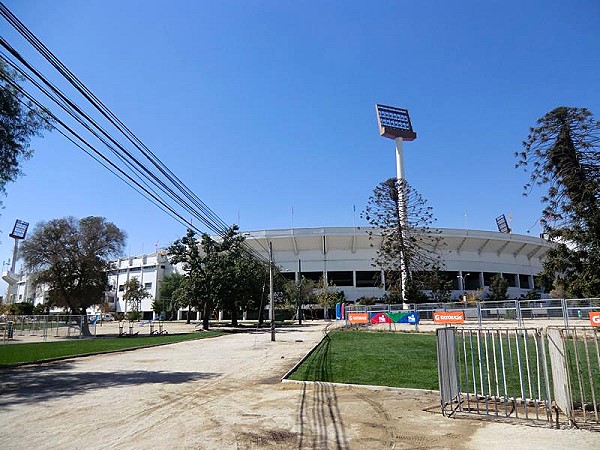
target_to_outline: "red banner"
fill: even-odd
[[[589,312],[589,316],[591,325],[593,326],[600,327],[600,312]]]

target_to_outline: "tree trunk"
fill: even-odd
[[[192,304],[188,305],[188,309],[187,318],[186,324],[190,324],[191,322],[191,305]]]
[[[238,314],[237,307],[234,305],[231,309],[231,326],[236,327],[238,326]]]
[[[92,334],[89,328],[87,313],[86,309],[82,309],[81,316],[81,321],[80,326],[82,335],[87,337],[91,337],[93,335]]]
[[[209,330],[209,325],[210,313],[211,313],[209,305],[207,301],[204,305],[203,312],[203,330]]]

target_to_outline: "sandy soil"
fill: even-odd
[[[439,412],[437,393],[417,390],[342,386],[325,383],[281,383],[280,379],[323,335],[325,323],[310,323],[305,326],[280,330],[273,344],[267,331],[255,331],[134,351],[72,359],[48,364],[0,371],[0,448],[47,448],[66,449],[97,448],[228,449],[279,448],[314,449],[445,448],[449,449],[552,448],[592,449],[600,447],[600,434],[573,430],[555,430],[518,425],[489,423],[480,420],[443,418]]]

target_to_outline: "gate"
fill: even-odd
[[[549,328],[545,331],[539,328],[487,329],[446,327],[437,330],[438,369],[442,414],[452,416],[459,413],[483,415],[498,418],[520,419],[533,421],[559,427],[563,424],[600,430],[600,332],[592,327]]]
[[[549,381],[545,342],[539,329],[516,328],[512,329],[474,329],[449,327],[437,329],[439,376],[442,414],[451,416],[457,413],[462,413],[550,422],[552,418]]]

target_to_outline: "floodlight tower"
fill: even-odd
[[[21,220],[17,219],[12,231],[9,236],[15,240],[12,260],[10,268],[2,273],[2,278],[8,285],[6,299],[10,302],[10,294],[13,287],[19,280],[19,278],[15,272],[16,263],[18,256],[18,241],[25,238],[29,224]]]
[[[18,255],[18,241],[24,239],[26,235],[28,229],[29,223],[21,220],[17,219],[13,228],[13,231],[8,235],[14,239],[14,243],[13,256],[12,263],[10,271],[14,273],[15,269],[16,262]]]
[[[417,135],[413,130],[409,115],[408,110],[384,105],[376,104],[376,111],[380,135],[394,140],[396,144],[396,170],[398,183],[405,181],[403,155],[403,142],[416,140]],[[407,199],[405,198],[403,189],[399,189],[398,196],[398,216],[403,238],[408,224]],[[408,273],[404,251],[400,251],[400,261],[402,281],[402,295],[403,307],[406,307],[406,285]]]

